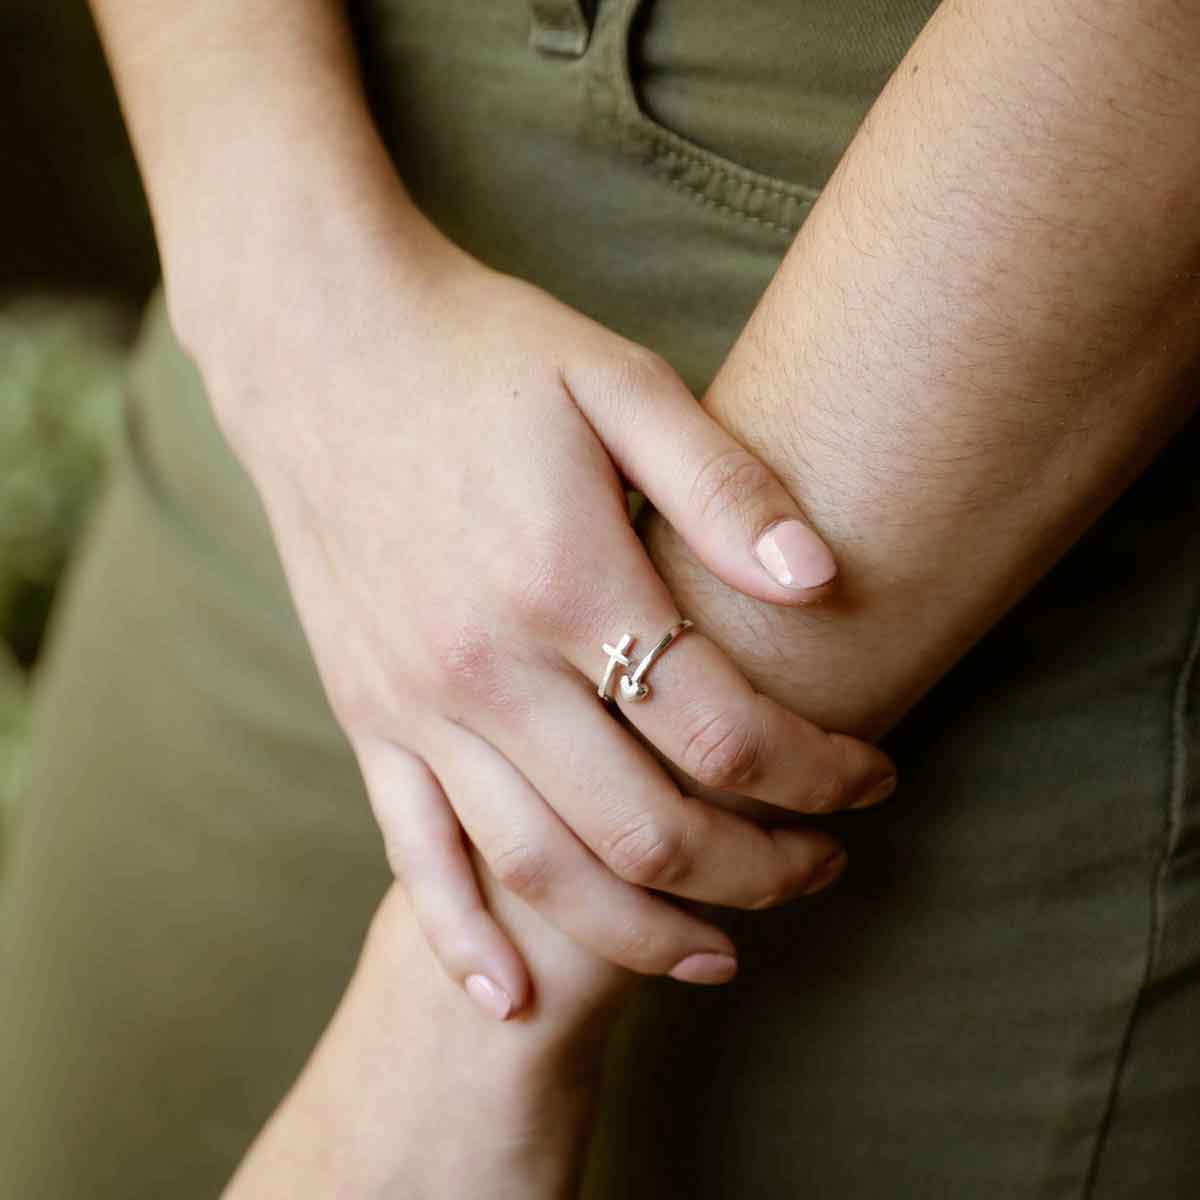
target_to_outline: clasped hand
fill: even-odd
[[[666,361],[518,278],[490,269],[439,236],[419,264],[383,256],[344,279],[299,280],[283,320],[198,357],[221,425],[263,499],[299,615],[334,712],[353,747],[395,871],[443,968],[501,1017],[526,1002],[531,986],[522,958],[483,902],[463,831],[497,880],[583,946],[625,969],[703,983],[724,982],[736,969],[734,945],[720,928],[663,895],[740,908],[764,908],[829,882],[844,861],[835,839],[819,829],[771,828],[679,789],[663,762],[703,785],[796,812],[822,813],[881,800],[895,781],[891,762],[874,746],[818,728],[757,692],[698,626],[654,665],[653,696],[640,704],[618,696],[622,723],[595,692],[607,659],[600,646],[632,631],[644,650],[682,617],[630,524],[626,487],[641,491],[715,575],[747,595],[788,606],[824,597],[837,568],[775,475],[712,421]]]

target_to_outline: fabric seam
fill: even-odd
[[[643,0],[627,0],[623,8],[602,13],[592,40],[598,45],[594,66],[587,72],[585,85],[592,111],[610,131],[619,148],[631,157],[645,162],[677,190],[681,190],[707,206],[740,219],[794,237],[821,189],[775,178],[735,162],[695,144],[657,123],[642,109],[629,74],[628,37]],[[673,168],[678,165],[694,167],[723,186],[748,188],[747,199],[759,194],[780,211],[792,205],[799,214],[794,223],[751,212],[744,206],[710,194],[676,174]]]
[[[802,205],[812,204],[818,194],[817,189],[801,183],[789,184],[758,171],[731,161],[721,162],[722,157],[717,151],[708,151],[689,142],[673,131],[658,125],[639,108],[632,128],[635,133],[653,146],[656,158],[674,154],[726,180],[747,184],[770,195]]]
[[[723,182],[748,185],[751,189],[763,192],[778,202],[792,201],[801,212],[809,210],[816,199],[785,190],[778,184],[763,180],[747,168],[740,168],[735,164],[725,167],[685,143],[683,147],[675,146],[669,139],[670,131],[647,128],[637,120],[631,122],[617,113],[602,114],[613,130],[619,145],[627,146],[630,138],[637,140],[650,151],[639,156],[672,186],[687,193],[700,202],[736,217],[794,237],[804,221],[787,224],[750,212],[744,208],[718,199],[672,173],[668,158],[672,155],[705,171]],[[747,171],[746,175],[736,174],[738,170]]]
[[[1081,1192],[1081,1200],[1092,1200],[1099,1179],[1100,1169],[1145,993],[1152,982],[1161,956],[1166,879],[1178,847],[1183,827],[1183,814],[1189,771],[1186,718],[1189,693],[1200,657],[1200,601],[1199,597],[1193,605],[1190,634],[1172,693],[1170,720],[1170,780],[1163,821],[1162,850],[1153,876],[1146,960],[1143,971],[1121,1039],[1104,1108],[1097,1126],[1092,1154]]]
[[[687,193],[703,204],[747,221],[766,226],[771,229],[789,235],[795,235],[800,226],[791,226],[778,223],[715,199],[704,193],[699,189],[665,172],[660,172],[664,175],[668,184]],[[655,165],[660,165],[656,158]]]

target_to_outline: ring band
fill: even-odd
[[[645,682],[645,677],[650,668],[682,633],[694,626],[692,621],[684,619],[670,628],[638,663],[631,673],[623,675],[620,680],[621,697],[631,702],[645,699],[650,693],[649,684]],[[619,666],[629,667],[633,665],[629,652],[636,638],[631,634],[625,632],[617,646],[603,644],[602,649],[609,659],[597,692],[604,701],[612,701],[613,697],[609,694],[613,678]]]

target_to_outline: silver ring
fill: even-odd
[[[684,631],[693,627],[693,622],[685,619],[670,628],[643,658],[638,662],[631,673],[622,675],[620,682],[621,697],[631,702],[645,699],[650,693],[650,687],[645,681],[645,676],[651,666]],[[619,666],[630,667],[634,665],[629,652],[635,640],[634,634],[625,633],[615,647],[607,643],[602,645],[602,650],[609,658],[598,691],[600,698],[608,703],[614,699],[609,693],[613,678]]]

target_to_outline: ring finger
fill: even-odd
[[[625,571],[614,570],[611,577],[628,581],[623,595],[611,594],[594,601],[558,645],[568,663],[596,688],[611,667],[610,700],[647,741],[703,788],[736,793],[796,812],[823,813],[880,802],[892,791],[896,776],[891,760],[875,746],[843,734],[829,733],[756,691],[730,658],[697,627],[682,633],[645,666],[660,636],[678,625],[681,619],[668,590],[653,570],[636,535],[629,529]],[[638,678],[648,694],[638,699],[627,683]]]

